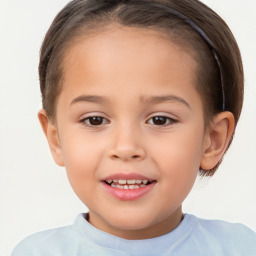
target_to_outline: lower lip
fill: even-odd
[[[150,184],[145,186],[137,189],[121,189],[113,187],[108,185],[104,182],[102,182],[104,187],[108,193],[109,193],[113,196],[119,199],[119,200],[128,201],[136,200],[140,198],[151,191],[155,184],[155,182],[153,182]]]

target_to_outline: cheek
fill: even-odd
[[[69,129],[62,130],[62,134],[60,134],[61,148],[64,161],[66,168],[71,168],[75,171],[79,171],[81,166],[85,173],[86,169],[90,170],[90,167],[98,162],[94,160],[101,156],[104,140],[100,142],[99,140],[95,140],[95,136],[89,136],[83,129],[79,128],[77,129],[72,127]]]
[[[97,180],[97,172],[98,166],[102,157],[104,145],[103,144],[93,140],[92,136],[90,137],[85,136],[83,132],[76,131],[78,132],[72,132],[72,135],[68,136],[66,132],[65,139],[61,145],[62,149],[62,153],[67,174],[69,181],[75,192],[79,195],[89,193],[83,193],[86,191],[90,191]]]
[[[171,136],[160,143],[155,143],[154,149],[154,153],[152,153],[155,157],[155,161],[161,171],[160,177],[163,185],[162,189],[172,193],[168,196],[178,199],[184,199],[191,189],[194,183],[199,169],[202,151],[202,142],[200,139],[200,135],[195,136],[192,131],[185,133],[175,133],[175,136]]]
[[[193,133],[193,129],[185,129],[188,131],[182,131],[176,132],[167,136],[152,142],[151,147],[155,151],[151,154],[157,156],[156,161],[163,166],[168,166],[172,170],[179,173],[184,173],[192,171],[198,169],[202,153],[203,137],[199,130],[194,132]]]

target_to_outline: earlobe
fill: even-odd
[[[233,113],[226,111],[218,114],[214,117],[207,131],[205,136],[203,152],[201,160],[200,167],[205,170],[210,170],[214,168],[221,160],[228,146],[233,134],[234,130],[235,123]]]
[[[51,151],[51,153],[56,164],[57,164],[60,166],[64,166],[61,147],[58,134],[57,129],[52,123],[49,119],[44,109],[43,109],[38,112],[38,118],[39,120],[44,133],[48,141],[49,146]]]

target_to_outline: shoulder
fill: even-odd
[[[214,234],[226,236],[228,236],[233,235],[231,236],[235,238],[238,237],[238,238],[246,236],[247,238],[256,239],[256,233],[245,225],[238,223],[231,223],[226,221],[220,220],[208,220],[200,218],[194,217],[197,219],[198,227],[204,229],[205,229]]]
[[[65,226],[67,227],[62,227],[48,230],[39,232],[31,235],[26,238],[19,243],[14,249],[11,255],[11,256],[40,255],[49,255],[49,252],[53,253],[52,255],[61,255],[60,252],[58,254],[58,250],[65,250],[65,244],[70,240],[74,239],[74,232],[72,232],[72,226]]]
[[[219,220],[209,220],[198,218],[192,215],[191,218],[196,224],[194,230],[194,235],[198,237],[206,243],[210,243],[215,245],[216,247],[220,247],[220,250],[225,251],[223,252],[229,253],[234,251],[234,255],[256,255],[256,232],[255,232],[246,226],[242,224],[238,223],[230,223],[225,221]]]

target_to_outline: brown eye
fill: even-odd
[[[157,116],[150,118],[148,121],[148,123],[153,124],[151,125],[163,126],[172,124],[177,122],[177,121],[169,117],[163,116]]]
[[[107,121],[105,118],[98,116],[90,116],[92,117],[88,117],[82,120],[81,122],[85,123],[86,125],[93,126],[99,126],[104,124],[108,122]]]
[[[165,125],[167,121],[167,118],[166,117],[158,116],[156,117],[154,117],[152,118],[153,124],[158,125]]]

